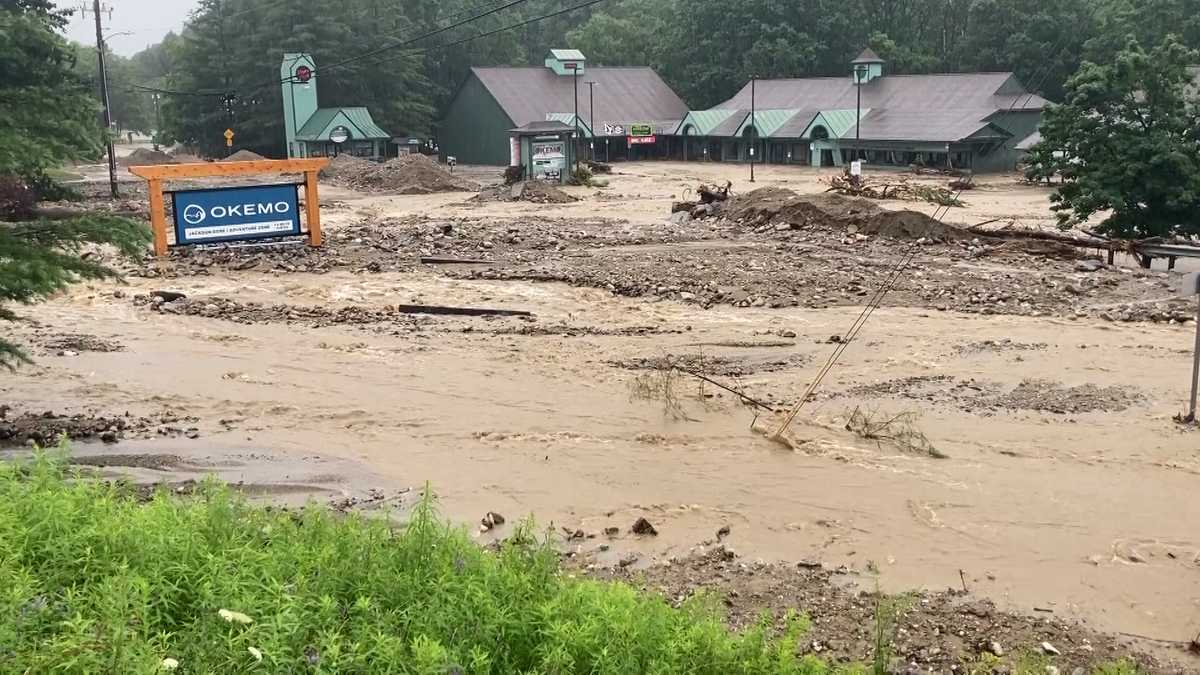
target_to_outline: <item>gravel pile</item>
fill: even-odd
[[[455,175],[425,155],[417,154],[409,154],[381,163],[343,155],[333,159],[328,167],[321,172],[321,176],[335,184],[358,190],[396,194],[425,194],[437,192],[479,191],[479,184]]]

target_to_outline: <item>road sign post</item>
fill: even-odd
[[[1200,273],[1188,273],[1181,278],[1180,294],[1186,297],[1196,296],[1197,300],[1196,333],[1194,347],[1192,377],[1188,413],[1181,421],[1192,423],[1196,421],[1197,399],[1200,388]]]

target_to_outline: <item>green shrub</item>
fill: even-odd
[[[485,550],[438,517],[428,497],[415,508],[404,530],[393,529],[384,519],[336,515],[316,506],[290,513],[249,504],[225,486],[209,481],[194,497],[180,498],[163,493],[141,505],[119,488],[69,473],[44,456],[23,465],[0,465],[0,671],[150,673],[176,664],[178,673],[296,672],[385,673],[826,673],[830,668],[816,659],[795,657],[796,643],[805,623],[793,617],[785,634],[779,636],[766,621],[745,633],[729,633],[712,607],[699,600],[678,609],[624,585],[574,579],[559,570],[556,554],[524,524],[500,551]]]

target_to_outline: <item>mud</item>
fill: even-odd
[[[648,163],[617,166],[604,202],[587,188],[562,188],[581,201],[562,204],[466,203],[463,193],[394,196],[321,185],[328,246],[173,251],[169,260],[126,265],[127,286],[92,281],[23,311],[39,323],[8,326],[12,340],[35,347],[37,364],[0,379],[0,398],[23,412],[151,417],[167,409],[196,419],[201,439],[129,436],[102,450],[124,455],[179,456],[186,464],[160,469],[110,466],[100,470],[170,487],[214,473],[269,502],[323,501],[432,484],[446,515],[477,530],[481,515],[502,512],[508,521],[478,535],[484,544],[508,535],[525,514],[595,549],[596,564],[652,570],[728,525],[727,546],[765,561],[820,561],[859,589],[898,592],[960,588],[962,572],[974,598],[988,598],[1004,613],[1086,623],[1096,631],[1148,635],[1147,648],[1191,640],[1200,629],[1200,539],[1186,514],[1198,512],[1196,434],[1171,421],[1186,401],[1195,325],[1179,321],[1192,306],[1173,298],[1172,274],[1128,265],[1076,267],[1074,259],[991,238],[924,240],[812,224],[751,224],[716,218],[671,225],[663,217],[685,187],[740,178],[742,167]],[[917,252],[911,266],[827,376],[790,431],[800,442],[791,450],[751,430],[775,415],[746,406],[733,394],[681,378],[672,416],[661,401],[631,397],[631,385],[667,354],[720,358],[711,376],[778,410],[794,405],[875,290],[908,250]],[[951,217],[1053,226],[1045,191],[998,178],[980,185]],[[918,412],[917,427],[947,459],[910,454],[845,431],[848,413],[857,408]],[[528,310],[537,320],[395,316],[389,309],[406,303]],[[125,349],[60,355],[35,345],[55,332],[116,340]],[[758,182],[819,196],[818,171],[764,166]],[[162,289],[186,294],[176,314],[133,299]],[[639,517],[653,523],[657,536],[627,535]],[[424,265],[422,255],[484,262]],[[1081,643],[1047,638],[1072,659]],[[794,599],[820,608],[819,596]]]
[[[105,443],[115,443],[126,438],[184,437],[198,438],[197,418],[167,411],[147,416],[137,416],[126,413],[122,415],[100,415],[92,413],[63,414],[50,411],[41,412],[15,411],[9,406],[0,404],[0,448],[29,445],[46,447],[57,444],[63,438],[73,441],[99,440]]]
[[[623,580],[659,595],[676,607],[700,595],[722,604],[728,624],[737,629],[753,626],[766,614],[782,630],[787,612],[801,607],[811,623],[799,646],[800,651],[837,663],[870,663],[875,654],[879,594],[870,588],[870,578],[841,568],[830,569],[815,560],[794,564],[769,563],[742,558],[731,548],[711,541],[691,554],[650,566],[594,566],[593,557],[584,551],[573,564],[594,578]],[[957,588],[935,592],[913,593],[883,602],[895,602],[895,632],[889,641],[894,660],[888,672],[956,672],[967,666],[969,672],[999,673],[1040,664],[1067,673],[1096,668],[1122,659],[1136,664],[1149,673],[1188,672],[1180,663],[1151,654],[1133,640],[1104,634],[1082,624],[1061,618],[1051,609],[1023,615],[1001,611],[995,604]],[[1169,646],[1182,655],[1187,645]],[[1042,645],[1047,642],[1058,654],[1049,654]],[[963,585],[975,581],[964,576]]]

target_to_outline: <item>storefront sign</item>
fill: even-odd
[[[189,245],[296,235],[301,235],[297,186],[292,184],[177,191],[172,193],[176,245]]]
[[[656,136],[652,135],[648,136],[628,136],[627,141],[630,145],[647,144],[652,144],[656,143]]]
[[[631,124],[629,128],[629,135],[637,137],[653,136],[655,132],[653,126],[654,125],[642,123],[643,124]]]

